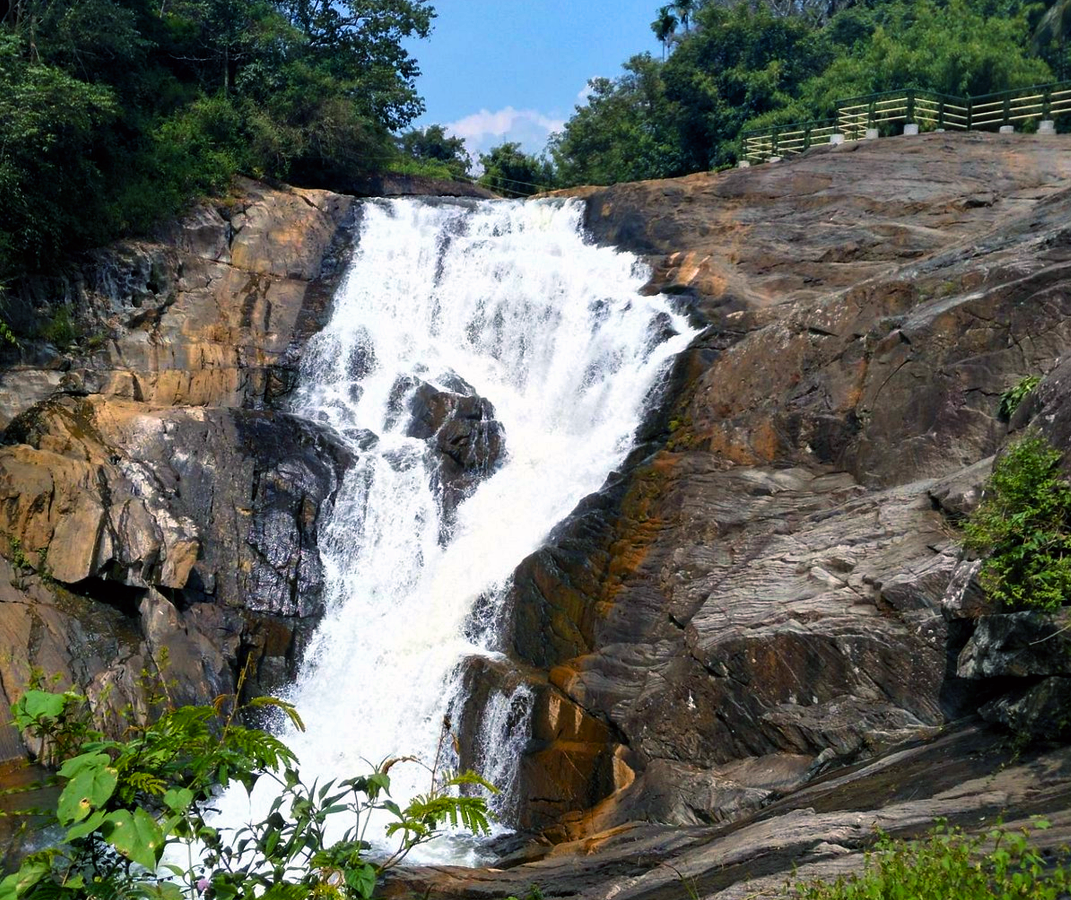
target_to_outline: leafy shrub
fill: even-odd
[[[1003,420],[1008,422],[1027,395],[1037,387],[1041,380],[1041,376],[1033,375],[1022,379],[1014,386],[1003,393],[1000,398],[999,417]]]
[[[966,548],[988,555],[980,572],[981,584],[991,597],[1007,607],[1056,610],[1071,598],[1071,487],[1058,470],[1062,455],[1039,434],[1029,433],[1008,447],[996,463],[992,474],[986,483],[982,501],[965,524]]]
[[[1028,829],[1013,831],[995,828],[988,835],[971,838],[938,826],[923,840],[911,843],[882,837],[874,851],[867,854],[867,864],[864,873],[830,882],[815,881],[795,886],[789,895],[802,900],[989,900],[993,898],[1031,900],[1056,900],[1071,891],[1071,872],[1066,857],[1059,860],[1048,859],[1030,845]],[[1040,830],[1050,827],[1044,820],[1035,820],[1035,828]],[[984,849],[987,840],[995,844],[991,850]]]
[[[239,724],[242,711],[276,707],[301,729],[302,723],[292,705],[272,698],[256,699],[240,709],[234,697],[221,698],[213,706],[168,709],[148,726],[130,726],[123,740],[110,740],[87,724],[85,698],[73,692],[59,693],[29,689],[12,709],[15,724],[42,748],[41,759],[62,764],[55,778],[60,789],[55,809],[47,811],[46,824],[56,836],[51,847],[25,857],[19,870],[0,881],[0,900],[48,900],[122,896],[176,900],[203,895],[218,900],[259,897],[281,900],[308,896],[370,899],[381,871],[399,862],[415,846],[431,839],[446,822],[480,833],[490,829],[483,797],[454,795],[454,789],[467,785],[490,786],[471,773],[441,776],[433,766],[429,792],[402,808],[390,798],[390,769],[409,760],[387,760],[366,776],[308,786],[301,781],[294,754],[274,735]],[[278,793],[265,820],[234,829],[213,827],[206,819],[213,794],[236,783],[250,791],[264,779],[277,783]],[[399,842],[393,854],[378,863],[368,859],[364,833],[369,815],[378,810],[392,819],[386,833]],[[329,821],[350,823],[338,841],[330,842],[326,834]]]

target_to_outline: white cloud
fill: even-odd
[[[593,92],[592,89],[592,82],[596,79],[594,77],[586,82],[584,86],[578,93],[576,97],[578,104],[583,105],[587,104]]]
[[[447,132],[464,140],[467,148],[475,160],[480,152],[486,152],[492,147],[507,142],[518,142],[526,153],[540,154],[544,149],[548,138],[552,132],[561,130],[565,124],[564,120],[552,117],[535,110],[519,110],[508,106],[495,112],[484,109],[444,126]]]

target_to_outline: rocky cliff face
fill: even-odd
[[[163,669],[178,702],[205,702],[234,688],[238,669],[250,661],[250,690],[263,690],[291,676],[302,643],[321,611],[322,573],[316,542],[318,522],[328,513],[350,453],[327,431],[280,411],[296,378],[298,354],[307,337],[319,328],[354,232],[358,208],[350,198],[319,191],[277,189],[246,181],[232,201],[202,207],[152,241],[131,241],[100,252],[62,273],[24,285],[7,315],[25,335],[20,348],[9,348],[0,383],[0,422],[5,428],[0,454],[0,704],[7,706],[37,669],[85,690],[100,712],[140,702],[139,677]],[[0,737],[0,757],[19,753],[17,734]]]
[[[974,578],[978,565],[962,557],[957,521],[976,504],[995,452],[1028,423],[1040,428],[1063,450],[1071,450],[1067,414],[1071,336],[1071,145],[1060,139],[936,134],[815,149],[789,162],[720,174],[585,190],[588,226],[598,239],[644,253],[655,269],[650,289],[677,293],[705,331],[676,367],[629,463],[558,528],[547,546],[523,562],[514,576],[514,655],[537,672],[533,737],[522,765],[523,821],[563,845],[543,862],[507,872],[421,876],[442,891],[468,896],[519,891],[534,881],[549,895],[677,897],[684,889],[660,862],[668,858],[708,896],[733,897],[782,882],[794,864],[854,865],[870,824],[911,828],[937,815],[984,815],[996,790],[1018,815],[1040,803],[1067,825],[1067,748],[1031,758],[997,788],[998,752],[983,760],[970,754],[1001,741],[989,730],[929,743],[974,716],[1055,737],[1071,718],[1071,661],[1061,621],[989,609]],[[1000,394],[1032,374],[1044,379],[1010,424],[999,418]],[[666,831],[664,825],[722,825],[694,831]]]

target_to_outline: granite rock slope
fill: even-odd
[[[1071,449],[1063,418],[1037,404],[1063,402],[1067,380],[1061,361],[1071,348],[1071,189],[1071,143],[1020,136],[930,135],[812,150],[797,160],[759,168],[585,191],[588,225],[597,237],[646,254],[655,272],[649,289],[676,292],[705,330],[675,369],[627,467],[580,507],[515,574],[513,650],[519,660],[546,673],[532,678],[538,696],[532,741],[522,767],[522,821],[562,841],[638,819],[675,824],[731,822],[831,769],[875,757],[904,742],[931,738],[951,722],[980,711],[993,721],[1025,721],[1029,709],[1057,719],[1065,669],[1032,673],[967,664],[993,619],[960,549],[956,521],[975,504],[995,453],[1033,416],[1063,449]],[[1048,376],[1011,424],[999,419],[1000,395],[1028,375]]]
[[[0,496],[0,706],[17,698],[35,668],[87,692],[103,721],[113,709],[140,702],[139,678],[163,668],[178,702],[205,702],[234,689],[239,670],[249,662],[247,691],[264,691],[292,677],[303,644],[322,611],[322,571],[316,542],[319,522],[328,513],[351,455],[330,431],[281,411],[296,379],[300,349],[321,323],[355,231],[359,207],[350,196],[242,182],[234,198],[200,207],[152,240],[126,242],[95,253],[53,276],[24,283],[13,299],[8,318],[25,336],[19,348],[9,348],[0,380]],[[18,734],[0,735],[0,757],[19,755]]]

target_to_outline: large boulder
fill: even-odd
[[[446,522],[451,521],[458,504],[471,493],[478,483],[494,471],[502,461],[505,451],[505,435],[503,425],[496,419],[494,406],[457,375],[450,373],[443,378],[444,388],[412,377],[400,379],[391,392],[396,406],[406,397],[409,416],[406,435],[427,441],[436,461],[435,484],[441,500]]]
[[[235,689],[239,670],[249,662],[247,692],[264,692],[292,677],[304,645],[322,610],[323,573],[317,548],[318,527],[329,509],[351,455],[328,430],[275,410],[294,386],[303,343],[321,326],[354,235],[359,207],[347,196],[244,182],[227,202],[202,205],[149,240],[125,241],[87,255],[51,276],[28,279],[10,290],[5,316],[22,339],[0,349],[0,425],[6,426],[0,453],[0,576],[0,705],[13,701],[37,670],[85,691],[103,724],[120,721],[108,712],[126,706],[143,712],[141,682],[144,675],[169,681],[175,702],[204,703]],[[0,738],[0,757],[18,754],[17,735]]]
[[[294,674],[302,643],[322,612],[323,572],[317,547],[318,524],[328,514],[351,455],[342,443],[314,425],[286,413],[230,409],[152,408],[136,402],[98,397],[58,397],[22,414],[8,427],[0,454],[0,531],[7,537],[6,555],[40,586],[120,605],[130,618],[131,628],[151,647],[167,649],[186,702],[208,702],[233,683],[241,645],[255,662],[250,689],[265,689]],[[10,646],[5,651],[39,664],[32,649]],[[74,665],[69,661],[58,671],[72,677]]]

